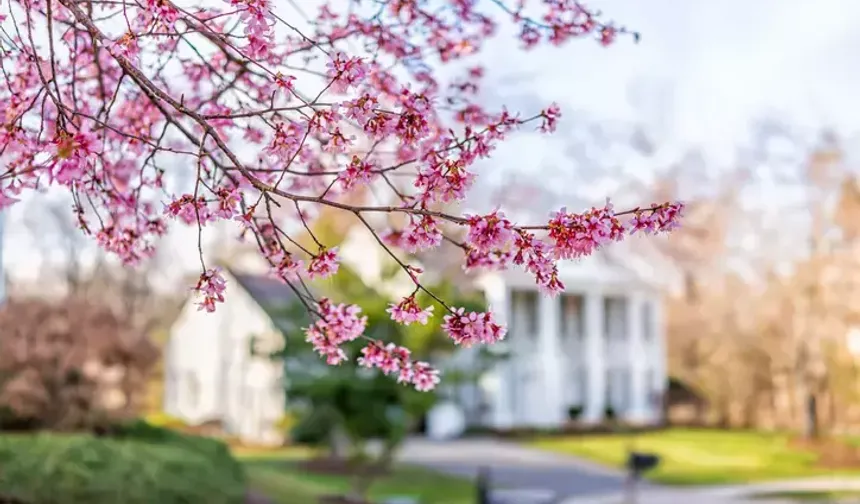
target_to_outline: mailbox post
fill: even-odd
[[[637,485],[643,473],[658,467],[660,460],[658,455],[631,451],[629,454],[627,464],[628,475],[627,482],[628,504],[636,504],[637,500]]]
[[[490,499],[489,469],[483,466],[479,471],[476,482],[477,498],[477,504],[491,504]]]

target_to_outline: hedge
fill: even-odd
[[[223,444],[215,440],[184,435],[138,422],[120,429],[113,437],[97,437],[86,434],[67,434],[49,433],[26,435],[21,434],[0,436],[0,503],[4,498],[26,504],[240,504],[244,501],[245,483],[241,467]]]

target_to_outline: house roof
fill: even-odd
[[[281,281],[265,275],[258,275],[246,273],[242,273],[229,269],[230,275],[234,277],[239,285],[261,306],[265,308],[276,307],[280,307],[286,304],[292,303],[297,297],[295,293],[288,285]]]
[[[288,331],[304,324],[305,308],[296,302],[299,298],[290,286],[279,280],[266,275],[239,272],[227,267],[227,272],[234,278],[241,288],[247,292],[252,299],[272,320],[281,331]]]

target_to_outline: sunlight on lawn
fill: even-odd
[[[237,453],[246,469],[251,487],[273,499],[278,504],[317,504],[319,496],[341,493],[349,488],[349,479],[343,476],[323,475],[304,472],[296,466],[295,462],[310,455],[312,451],[293,448],[286,448],[279,451],[260,451],[256,454],[249,450]],[[417,468],[398,466],[394,474],[380,479],[371,487],[370,498],[375,501],[396,496],[408,496],[420,498],[423,504],[473,504],[475,493],[472,481],[456,478]]]
[[[539,438],[530,442],[536,447],[557,452],[572,454],[615,467],[623,467],[628,449],[633,446],[635,450],[657,454],[662,458],[659,467],[647,476],[650,480],[670,484],[724,484],[785,478],[818,476],[834,472],[816,466],[817,457],[814,453],[790,446],[788,435],[750,432],[733,432],[713,430],[674,429],[665,431],[632,435],[601,435],[558,438]]]

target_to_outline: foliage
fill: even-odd
[[[568,408],[568,418],[571,420],[578,420],[584,412],[584,408],[581,406],[575,406]]]
[[[2,421],[9,428],[87,430],[116,418],[122,418],[131,414],[149,372],[158,357],[158,350],[146,337],[128,327],[108,309],[78,298],[70,298],[57,303],[35,300],[11,300],[0,311],[0,325],[3,329],[3,336],[0,340],[0,397],[4,413]]]
[[[215,440],[188,437],[167,430],[138,426],[127,431],[120,439],[99,437],[83,434],[0,435],[0,462],[4,470],[0,473],[0,496],[19,500],[27,504],[75,504],[85,502],[89,504],[184,504],[200,502],[215,504],[240,504],[244,501],[245,487],[243,471],[224,446]]]
[[[389,439],[396,436],[403,436],[415,420],[425,413],[435,400],[433,394],[422,394],[403,386],[376,373],[363,373],[357,368],[344,366],[329,371],[323,376],[300,377],[293,375],[287,393],[291,400],[299,401],[305,405],[305,412],[291,433],[296,442],[318,443],[328,442],[336,428],[343,427],[345,433],[356,447],[367,439],[378,438]]]

